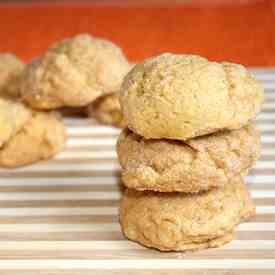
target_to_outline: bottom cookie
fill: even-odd
[[[234,231],[235,226],[243,220],[252,216],[255,212],[255,208],[246,187],[241,178],[235,178],[231,183],[222,188],[218,188],[205,192],[193,195],[180,193],[158,193],[150,191],[143,192],[127,189],[122,198],[120,206],[120,221],[122,229],[126,237],[145,246],[154,248],[164,251],[177,251],[194,250],[221,246],[233,239]]]
[[[59,114],[53,112],[49,113],[45,112],[39,112],[33,111],[31,119],[7,142],[0,149],[0,166],[9,168],[13,168],[29,164],[52,157],[64,148],[66,138],[66,134],[64,125]]]

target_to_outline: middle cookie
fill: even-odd
[[[218,132],[207,136],[195,138],[184,142],[163,139],[157,140],[151,140],[145,139],[125,128],[118,139],[117,148],[117,152],[119,161],[122,167],[122,181],[127,187],[139,190],[151,190],[161,192],[175,192],[173,191],[193,193],[225,185],[235,176],[240,174],[245,175],[249,169],[260,156],[260,134],[253,125],[249,125],[237,130]]]

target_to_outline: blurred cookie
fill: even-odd
[[[7,53],[3,54],[0,54],[0,96],[4,96],[19,97],[20,93],[19,92],[19,82],[24,68],[24,64],[14,55],[12,54]]]
[[[87,34],[83,34],[72,38],[64,40],[54,45],[42,56],[27,66],[24,75],[24,80],[21,85],[21,91],[23,99],[34,108],[43,109],[51,109],[68,106],[72,107],[83,106],[87,105],[98,97],[110,91],[118,90],[121,84],[123,78],[129,69],[129,63],[120,48],[109,41],[102,39],[95,38]]]
[[[126,129],[121,134],[118,140],[117,147],[117,152],[119,161],[122,167],[122,181],[127,187],[139,190],[150,190],[162,192],[171,192],[175,191],[184,192],[197,192],[215,187],[219,187],[230,183],[231,179],[240,174],[246,174],[255,162],[260,157],[260,135],[254,126],[249,125],[237,130],[227,130],[219,132],[206,136],[191,139],[187,141],[157,140],[147,140]]]
[[[52,157],[64,148],[66,137],[65,127],[64,126],[60,116],[56,113],[36,112],[34,111],[31,118],[15,135],[0,148],[0,166],[12,168],[29,164]]]
[[[136,65],[126,77],[123,82],[120,92],[120,101],[124,118],[128,127],[136,133],[146,138],[162,138],[184,140],[226,129],[238,129],[248,123],[260,110],[263,100],[263,88],[248,72],[243,66],[226,62],[218,63],[209,61],[201,56],[189,55],[162,54],[162,55],[145,60],[144,63]]]
[[[108,94],[99,98],[89,105],[87,109],[88,115],[90,117],[92,117],[105,124],[110,125],[111,125],[122,128],[126,126],[123,119],[119,101],[117,93],[111,93],[113,94]]]
[[[21,129],[26,122],[31,118],[31,111],[21,103],[16,101],[13,101],[9,99],[0,97],[0,148]]]
[[[122,229],[126,237],[143,245],[165,251],[179,251],[200,249],[212,247],[218,247],[230,241],[233,237],[235,226],[243,220],[252,216],[255,212],[255,208],[245,185],[240,178],[237,178],[223,188],[217,188],[194,195],[190,195],[182,193],[175,193],[141,192],[129,189],[125,191],[120,204],[120,221]]]

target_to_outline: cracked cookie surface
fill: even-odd
[[[3,96],[9,96],[17,98],[20,94],[19,89],[19,85],[21,77],[23,71],[25,66],[15,55],[7,53],[3,54],[0,54],[0,95]]]
[[[99,98],[89,105],[87,109],[88,115],[90,117],[92,117],[105,124],[110,125],[111,125],[122,128],[126,126],[124,121],[123,118],[119,101],[117,93],[115,93],[111,94],[105,95]]]
[[[68,107],[85,106],[100,96],[109,92],[118,90],[121,84],[123,78],[128,71],[130,66],[126,58],[119,47],[107,40],[95,38],[86,34],[82,34],[70,39],[67,39],[52,46],[44,55],[27,66],[24,75],[24,80],[21,84],[21,92],[23,99],[34,108],[43,109],[52,109],[62,107]]]
[[[151,190],[161,192],[171,192],[176,191],[193,193],[229,184],[232,178],[240,174],[245,175],[259,157],[260,155],[260,135],[257,129],[251,124],[236,130],[227,130],[185,141],[175,141],[164,139],[159,140],[151,139],[145,139],[125,128],[118,139],[117,148],[118,159],[122,167],[122,181],[127,187],[139,190]]]
[[[45,112],[39,112],[33,111],[31,119],[11,138],[0,148],[0,166],[11,168],[17,167],[29,164],[52,157],[63,149],[66,139],[66,133],[60,114],[53,112],[49,113]]]
[[[181,193],[161,193],[148,191],[144,192],[136,191],[132,189],[127,189],[124,193],[120,205],[120,221],[122,229],[126,237],[148,247],[152,247],[164,251],[177,251],[192,250],[213,247],[218,247],[230,241],[233,237],[235,226],[243,220],[252,216],[255,212],[255,208],[246,187],[241,178],[235,178],[231,183],[222,188],[216,188],[209,191],[193,195]]]
[[[189,55],[162,54],[162,55],[148,59],[134,67],[124,80],[120,92],[120,99],[122,110],[127,126],[133,131],[146,138],[162,138],[184,140],[218,131],[224,129],[237,129],[247,124],[260,110],[263,100],[263,88],[248,72],[243,66],[226,62],[218,63],[209,61],[201,56]]]

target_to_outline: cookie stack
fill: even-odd
[[[16,56],[9,54],[0,54],[0,166],[10,168],[31,164],[41,160],[49,159],[62,150],[65,144],[66,138],[66,133],[64,125],[60,115],[55,112],[45,112],[34,110],[26,106],[20,100],[19,89],[21,78],[25,66]]]
[[[15,56],[11,54],[0,54],[0,166],[13,168],[34,163],[52,157],[63,149],[66,138],[65,128],[61,117],[60,113],[86,114],[86,109],[89,109],[89,116],[95,117],[100,121],[122,127],[123,121],[116,91],[118,90],[125,75],[132,66],[128,61],[119,47],[107,40],[93,37],[87,34],[81,34],[74,37],[60,41],[49,47],[46,52],[29,63],[25,65]],[[59,114],[55,111],[61,109]]]
[[[80,34],[80,35],[60,41],[51,46],[44,54],[27,65],[23,76],[24,80],[21,84],[21,92],[22,100],[33,108],[44,110],[51,110],[59,108],[63,108],[63,114],[76,114],[80,115],[85,113],[103,123],[120,127],[122,123],[122,118],[117,94],[124,76],[126,75],[132,66],[128,61],[121,49],[116,45],[110,41],[103,39],[94,37],[88,34]]]
[[[137,65],[125,78],[120,93],[120,103],[127,128],[123,130],[118,140],[117,149],[119,161],[122,167],[122,180],[126,188],[120,206],[120,222],[125,236],[146,246],[166,251],[181,251],[221,246],[233,239],[235,225],[254,214],[255,208],[242,178],[260,156],[260,134],[250,122],[260,110],[263,100],[263,89],[243,66],[225,62],[217,63],[198,56],[188,55],[162,54]]]

